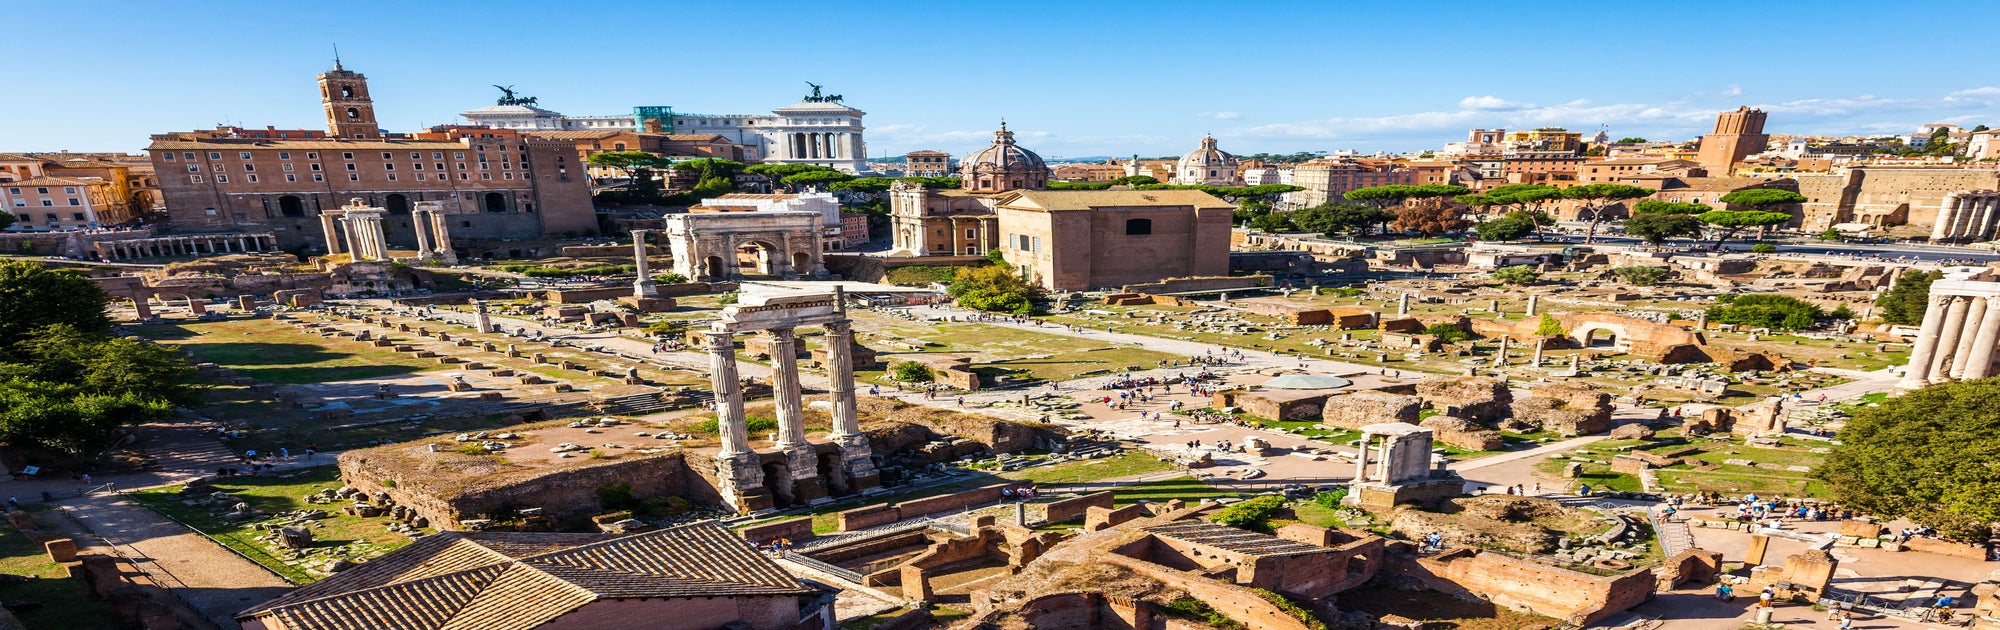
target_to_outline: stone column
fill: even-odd
[[[487,301],[483,300],[474,300],[472,301],[476,311],[475,316],[475,328],[478,332],[485,333],[490,333],[494,331],[488,311]]]
[[[1539,338],[1534,342],[1533,349],[1533,354],[1532,365],[1535,367],[1541,367],[1543,360],[1545,347],[1548,340],[1545,338]]]
[[[1369,443],[1372,435],[1364,431],[1359,438],[1355,472],[1353,483],[1357,485],[1363,483],[1367,480],[1366,467],[1368,456]],[[1349,490],[1351,495],[1358,495],[1358,487]]]
[[[1376,468],[1375,473],[1376,479],[1385,484],[1391,483],[1390,466],[1390,446],[1393,440],[1392,435],[1384,435],[1377,441]]]
[[[1955,380],[1963,378],[1969,362],[1979,358],[1974,356],[1973,349],[1977,336],[1981,331],[1976,326],[1985,320],[1988,303],[1987,299],[1979,297],[1962,297],[1962,301],[1969,303],[1964,323],[1972,329],[1961,332],[1953,356],[1949,377]],[[1990,352],[1985,359],[1990,361]]]
[[[342,241],[345,247],[344,251],[350,253],[352,260],[360,260],[359,254],[355,248],[356,244],[356,238],[355,231],[357,227],[354,222],[350,217],[343,215],[338,220],[341,229]]]
[[[1408,316],[1410,309],[1410,295],[1407,293],[1402,293],[1399,299],[1398,310],[1398,316]]]
[[[829,368],[829,387],[832,406],[832,426],[828,439],[839,445],[848,488],[857,491],[867,491],[879,487],[879,475],[872,460],[872,449],[866,435],[859,430],[856,409],[856,397],[853,370],[851,323],[845,319],[825,324]],[[844,304],[844,291],[836,285],[835,292],[837,304]]]
[[[1929,306],[1912,349],[1912,353],[1903,378],[1897,385],[1897,389],[1908,390],[1920,388],[1927,384],[1930,373],[1930,368],[1938,342],[1939,330],[1942,326],[1944,317],[1944,304],[1949,302],[1948,296],[1928,296]]]
[[[2000,342],[2000,304],[1993,303],[1999,298],[1975,298],[1985,305],[1983,316],[1979,321],[1974,341],[1969,350],[1969,356],[1963,370],[1962,379],[1969,380],[1984,378],[1990,375],[1996,347],[1996,342]]]
[[[1494,366],[1504,366],[1508,364],[1507,354],[1511,339],[1510,335],[1503,335],[1499,343],[1499,348],[1494,357]]]
[[[429,218],[426,211],[418,210],[411,214],[411,224],[416,242],[417,256],[421,261],[429,261],[432,257],[432,251],[429,233]]]
[[[744,404],[734,352],[733,332],[705,331],[710,356],[711,378],[720,435],[721,451],[717,457],[731,456],[749,452],[743,408]]]
[[[1930,368],[1931,382],[1942,382],[1949,380],[1950,369],[1960,336],[1964,333],[1965,321],[1970,306],[1969,300],[1962,296],[1948,296],[1948,309],[1937,342],[1937,349]]]
[[[433,240],[433,249],[445,264],[456,264],[457,260],[450,235],[449,217],[444,213],[442,204],[438,203],[430,212],[431,223],[430,228],[430,234]]]
[[[762,486],[763,473],[759,457],[748,447],[741,389],[733,348],[733,332],[710,330],[703,333],[707,338],[711,369],[711,379],[720,436],[720,449],[713,458],[716,466],[717,489],[726,503],[740,513],[748,513],[771,508],[774,501],[769,491]]]
[[[1539,315],[1539,293],[1529,295],[1525,315],[1527,317],[1535,317]]]
[[[334,216],[329,213],[323,213],[319,215],[324,239],[328,254],[336,254],[342,251]]]
[[[1945,195],[1942,201],[1936,218],[1931,236],[1931,241],[1943,241],[1951,235],[1952,224],[1957,220],[1959,193],[1953,192]]]
[[[647,246],[647,230],[638,229],[631,231],[633,242],[635,265],[637,276],[634,287],[634,296],[640,298],[658,298],[657,282],[652,279],[649,266]]]
[[[798,341],[793,328],[777,328],[769,330],[773,372],[772,383],[779,427],[775,448],[785,453],[792,484],[792,496],[795,503],[826,502],[827,489],[820,476],[818,451],[805,438],[803,404],[797,361]]]

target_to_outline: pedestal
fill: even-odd
[[[792,478],[792,501],[794,505],[805,504],[828,498],[829,491],[819,474],[819,460],[817,450],[810,444],[800,443],[785,453],[788,469]]]
[[[768,489],[762,486],[763,473],[758,455],[750,451],[732,454],[718,455],[713,459],[716,466],[716,484],[723,501],[739,513],[745,514],[774,508],[774,501]]]
[[[880,486],[879,472],[872,461],[872,449],[865,434],[856,433],[838,438],[835,442],[841,449],[841,457],[848,480],[849,489],[856,492],[863,492],[876,489]]]

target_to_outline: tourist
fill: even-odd
[[[1774,587],[1767,586],[1759,593],[1759,606],[1765,608],[1772,608],[1775,595]]]
[[[1716,588],[1715,596],[1719,600],[1727,602],[1733,600],[1733,588],[1729,585],[1725,583],[1719,583]]]

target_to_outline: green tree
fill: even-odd
[[[830,169],[825,171],[812,171],[799,173],[783,177],[780,181],[786,186],[788,190],[799,191],[809,187],[830,185],[849,182],[857,178],[853,175]]]
[[[1553,224],[1553,218],[1543,209],[1547,204],[1563,197],[1562,191],[1552,186],[1537,184],[1514,184],[1496,188],[1481,194],[1457,195],[1456,200],[1466,205],[1491,209],[1511,215],[1516,212],[1528,213],[1520,216],[1532,221],[1537,242],[1543,240],[1543,224]]]
[[[1344,199],[1371,204],[1379,208],[1385,209],[1391,206],[1400,204],[1415,193],[1416,187],[1411,185],[1397,184],[1361,188],[1349,191],[1342,195]]]
[[[1249,226],[1255,229],[1267,232],[1286,232],[1295,231],[1299,228],[1291,220],[1291,213],[1272,212],[1252,219]]]
[[[1483,241],[1509,241],[1523,238],[1534,231],[1534,223],[1530,220],[1519,218],[1507,217],[1475,225],[1475,231]]]
[[[66,324],[84,333],[101,334],[110,331],[111,322],[105,311],[108,295],[80,272],[69,270],[51,270],[39,262],[12,260],[0,262],[0,345],[29,337],[30,331],[57,324]],[[6,348],[0,346],[0,353],[6,352]]]
[[[1875,303],[1884,322],[1892,324],[1917,325],[1924,319],[1929,303],[1930,284],[1942,276],[1942,271],[1928,271],[1906,270],[1897,279],[1891,287],[1876,299]]]
[[[895,180],[889,178],[875,177],[859,178],[831,183],[827,187],[828,191],[876,194],[886,192]]]
[[[1641,144],[1646,143],[1649,141],[1642,137],[1625,137],[1618,140],[1618,144]]]
[[[1669,268],[1654,266],[1626,266],[1611,270],[1627,283],[1636,286],[1653,286],[1666,279],[1670,272]]]
[[[1454,323],[1442,322],[1427,326],[1424,330],[1424,334],[1436,336],[1445,343],[1455,343],[1470,339],[1470,334]]]
[[[1992,438],[2000,433],[2000,377],[1932,385],[1884,401],[1878,406],[1859,408],[1840,433],[1840,443],[1811,474],[1826,483],[1838,502],[1885,519],[1903,518],[1934,527],[1946,538],[1975,544],[1992,536],[1991,523],[2000,522],[2000,465],[2000,441]]]
[[[1654,190],[1630,185],[1606,183],[1595,183],[1576,186],[1561,190],[1562,198],[1578,201],[1578,217],[1587,217],[1589,221],[1585,243],[1593,243],[1595,234],[1609,207],[1620,202],[1643,198],[1654,194]]]
[[[1533,267],[1526,265],[1517,265],[1498,268],[1491,273],[1492,277],[1507,284],[1518,285],[1527,285],[1535,283],[1539,278],[1539,274]]]
[[[0,230],[3,230],[11,226],[16,222],[17,218],[11,211],[0,211]]]
[[[642,151],[613,151],[594,154],[587,157],[585,161],[591,165],[608,167],[624,172],[630,180],[629,189],[644,194],[656,193],[659,189],[659,184],[652,176],[656,170],[672,166],[672,162],[669,158]]]
[[[1792,216],[1788,213],[1752,211],[1714,210],[1696,216],[1700,221],[1712,227],[1719,228],[1715,239],[1709,250],[1718,252],[1723,242],[1741,230],[1754,227],[1764,227],[1780,225],[1791,220]]]
[[[1849,305],[1845,303],[1841,303],[1832,311],[1827,315],[1833,319],[1851,320],[1856,320],[1857,316]]]
[[[977,310],[1018,314],[1030,314],[1034,312],[1034,302],[1043,296],[1043,288],[1028,282],[1015,274],[1011,268],[998,266],[962,267],[957,269],[947,291],[960,305]]]
[[[1267,532],[1271,529],[1269,521],[1281,509],[1285,506],[1285,498],[1274,495],[1264,495],[1239,502],[1218,510],[1209,520],[1224,525],[1257,531]]]
[[[905,360],[893,365],[891,371],[895,380],[903,382],[922,383],[932,382],[935,378],[932,370],[924,364],[919,362]]]
[[[1754,253],[1765,254],[1776,253],[1777,249],[1776,245],[1768,243],[1759,243],[1752,245],[1751,250]]]
[[[1813,327],[1825,315],[1822,309],[1815,304],[1787,296],[1756,294],[1736,296],[1725,296],[1728,300],[1724,303],[1707,309],[1708,319],[1718,323],[1783,330],[1799,330]]]
[[[1633,206],[1633,216],[1625,220],[1625,231],[1656,246],[1671,238],[1699,235],[1703,224],[1696,216],[1712,209],[1708,206],[1696,203],[1670,202],[1648,200],[1639,202]]]
[[[1543,337],[1558,337],[1566,335],[1567,331],[1562,325],[1560,321],[1552,315],[1544,313],[1541,316],[1540,322],[1536,331],[1536,335]]]
[[[1820,234],[1818,238],[1823,241],[1839,241],[1843,239],[1843,235],[1836,229],[1830,227]]]
[[[718,177],[732,177],[746,168],[744,163],[716,158],[699,158],[672,163],[672,167],[675,171],[697,174],[697,181]]]
[[[1134,186],[1159,184],[1161,183],[1158,179],[1151,176],[1143,175],[1132,175],[1114,179],[1109,182],[1113,185]]]

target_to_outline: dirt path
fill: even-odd
[[[104,493],[59,502],[73,518],[89,531],[219,627],[237,627],[232,615],[291,589],[291,585],[264,568],[120,494]]]

